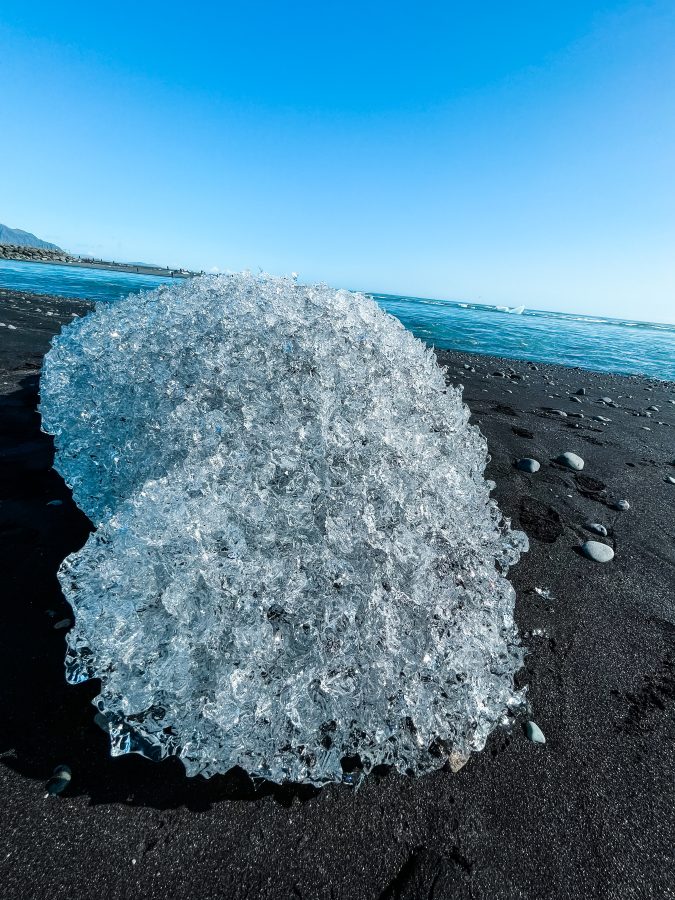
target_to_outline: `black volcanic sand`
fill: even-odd
[[[51,467],[52,441],[40,432],[36,406],[41,358],[53,332],[87,307],[81,302],[0,293],[1,482],[2,596],[1,712],[2,853],[0,895],[9,898],[292,898],[344,900],[443,898],[674,898],[675,894],[675,555],[674,486],[665,480],[675,473],[675,384],[456,353],[438,353],[451,381],[465,384],[465,398],[487,439],[492,458],[487,470],[502,510],[529,533],[532,549],[510,573],[518,596],[516,616],[529,652],[521,681],[527,684],[534,718],[546,735],[546,746],[529,743],[521,729],[493,734],[486,747],[457,774],[442,772],[416,780],[391,773],[368,777],[357,792],[345,786],[314,790],[264,785],[256,791],[241,771],[209,781],[185,778],[179,762],[152,763],[138,756],[110,759],[105,735],[93,724],[95,685],[67,686],[63,676],[64,632],[53,626],[70,615],[55,578],[59,562],[87,539],[88,523]],[[617,557],[604,566],[578,554],[588,519],[606,524]],[[64,794],[45,800],[45,784],[59,763],[72,767],[72,783]],[[581,476],[556,466],[551,459],[570,449],[587,461]],[[512,464],[524,455],[542,462],[537,475],[522,474]],[[628,513],[610,508],[618,497],[631,501]],[[581,386],[588,391],[580,404],[568,399]],[[611,396],[618,409],[597,402]],[[649,405],[661,408],[650,417],[643,415]]]

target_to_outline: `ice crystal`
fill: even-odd
[[[66,559],[58,576],[77,619],[68,637],[67,679],[74,683],[98,677],[102,690],[94,702],[107,724],[114,754],[138,751],[155,759],[176,754],[190,774],[212,775],[238,765],[255,777],[322,784],[342,779],[345,756],[367,773],[375,764],[391,764],[401,771],[424,773],[482,748],[489,733],[520,698],[512,679],[523,660],[513,619],[514,591],[504,575],[528,544],[501,516],[483,477],[487,444],[431,351],[366,296],[286,279],[243,274],[195,279],[98,308],[64,329],[46,358],[41,387],[43,427],[56,438],[56,467],[73,490],[75,500],[97,527],[82,550]]]

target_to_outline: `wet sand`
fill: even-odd
[[[0,301],[0,534],[2,561],[2,645],[0,685],[1,895],[8,898],[299,898],[311,900],[570,898],[670,898],[675,896],[675,489],[666,479],[675,475],[675,384],[464,354],[438,353],[451,381],[465,385],[464,397],[488,441],[491,459],[487,472],[502,510],[530,535],[531,550],[509,574],[517,593],[516,617],[529,653],[519,681],[527,686],[533,717],[547,737],[545,746],[530,743],[520,729],[495,734],[458,774],[443,772],[415,780],[392,773],[369,777],[359,789],[254,788],[241,772],[210,780],[187,780],[175,759],[157,765],[139,757],[109,758],[106,737],[93,723],[94,685],[68,686],[63,677],[64,630],[53,627],[70,616],[55,575],[61,559],[82,545],[90,527],[52,467],[52,440],[40,432],[36,410],[41,360],[53,332],[88,308],[84,302],[6,293]],[[606,525],[616,557],[605,566],[585,559],[577,548],[593,535],[582,527],[589,520]],[[73,780],[64,794],[45,800],[45,784],[58,764],[70,765]],[[585,458],[584,472],[576,474],[551,462],[568,449]],[[531,476],[514,469],[515,459],[536,457],[542,469]],[[629,499],[630,511],[612,509],[615,499]],[[587,392],[579,404],[568,398],[583,386]],[[618,409],[598,402],[605,395],[618,404]]]

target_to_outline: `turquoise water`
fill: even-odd
[[[371,294],[378,304],[397,318],[419,338],[436,347],[556,364],[577,366],[598,371],[626,374],[644,374],[675,382],[675,326],[525,309],[521,314],[503,311],[481,305],[384,294]],[[169,278],[66,266],[0,260],[0,287],[31,292],[83,298],[107,302],[174,280]]]
[[[4,260],[0,260],[0,288],[5,287],[13,290],[67,297],[85,298],[94,301],[114,301],[131,293],[155,288],[162,283],[172,282],[176,280],[169,277],[153,276],[72,266]]]
[[[675,382],[675,326],[662,324],[525,309],[522,314],[501,311],[480,305],[378,294],[372,294],[373,298],[422,340],[437,347],[570,366],[621,374],[643,374]]]

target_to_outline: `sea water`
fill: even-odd
[[[576,366],[597,371],[625,374],[641,374],[675,381],[675,326],[671,325],[529,309],[519,312],[476,304],[413,297],[371,293],[378,304],[397,318],[420,339],[441,349],[457,350],[539,362]],[[135,292],[150,289],[174,279],[132,273],[57,265],[0,260],[0,288],[111,302]]]

